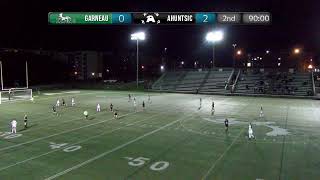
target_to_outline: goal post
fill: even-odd
[[[31,100],[32,98],[32,89],[24,88],[11,88],[9,89],[3,89],[0,93],[0,104],[7,102],[14,101],[22,101]]]

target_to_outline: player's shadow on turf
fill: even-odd
[[[94,117],[90,117],[86,120],[94,120],[96,118]]]
[[[28,128],[24,128],[18,131],[19,132],[24,131],[35,126],[38,126],[38,124],[35,124],[28,126]]]

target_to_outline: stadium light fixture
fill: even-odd
[[[282,64],[279,62],[278,65],[278,67]]]
[[[294,50],[294,54],[300,54],[301,53],[301,49],[299,48],[295,48]]]
[[[212,43],[213,45],[212,54],[213,52],[213,62],[212,67],[214,67],[215,57],[215,46],[216,42],[222,41],[224,37],[224,35],[223,31],[217,30],[216,31],[208,32],[206,35],[206,41]]]
[[[313,67],[310,63],[308,66],[308,69],[313,69]]]
[[[131,34],[131,40],[145,40],[145,33],[143,32],[139,32]]]
[[[242,54],[242,51],[241,50],[237,50],[237,53],[235,54],[240,55]]]
[[[184,61],[181,61],[181,65],[184,65]]]
[[[268,50],[266,50],[266,54],[269,54],[271,52]]]
[[[164,65],[161,65],[160,68],[161,72],[165,71],[164,70]]]
[[[280,61],[281,59],[279,56],[278,60]]]
[[[95,73],[93,72],[90,74],[93,76],[95,76]]]
[[[206,39],[208,42],[212,42],[213,43],[218,42],[222,40],[223,40],[224,36],[224,33],[221,31],[214,31],[207,33],[206,38]]]
[[[143,32],[137,32],[132,34],[131,35],[131,40],[135,40],[136,42],[136,48],[137,52],[136,53],[137,60],[136,61],[136,85],[138,89],[139,82],[138,77],[139,79],[139,41],[143,40],[141,41],[145,40],[145,33]]]

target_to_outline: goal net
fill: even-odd
[[[25,100],[31,100],[32,98],[32,89],[22,88],[12,88],[10,89],[5,89],[1,91],[0,96],[0,104],[2,104],[4,102],[14,101]]]

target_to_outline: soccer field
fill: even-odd
[[[318,180],[320,176],[320,136],[319,101],[312,100],[251,97],[219,96],[178,94],[169,94],[151,93],[151,103],[147,103],[148,97],[146,93],[138,92],[131,93],[137,97],[138,111],[134,112],[133,103],[128,101],[128,92],[122,91],[60,91],[44,93],[35,98],[35,102],[17,102],[0,104],[0,180],[21,179],[25,180],[50,179],[79,180],[131,179],[142,180],[255,180],[259,179],[268,180]],[[59,116],[53,115],[51,108],[58,98],[64,98],[69,106],[57,108]],[[17,118],[18,124],[18,132],[14,135],[10,134],[10,122],[13,118]],[[247,140],[248,122],[252,122],[255,140]],[[115,119],[109,109],[110,102],[119,113],[119,119]],[[29,128],[25,130],[23,124],[24,113],[28,114]],[[226,133],[223,122],[227,117],[230,124],[228,133]],[[215,115],[211,117],[211,104],[213,98],[215,105]],[[75,97],[76,107],[70,107],[71,97]],[[264,111],[264,118],[259,117],[261,104]],[[97,113],[96,108],[97,103],[101,104],[102,111]],[[83,113],[86,109],[89,113],[89,118],[85,120]],[[198,109],[200,96],[203,100],[202,109]],[[146,102],[146,109],[142,111],[142,100]]]

